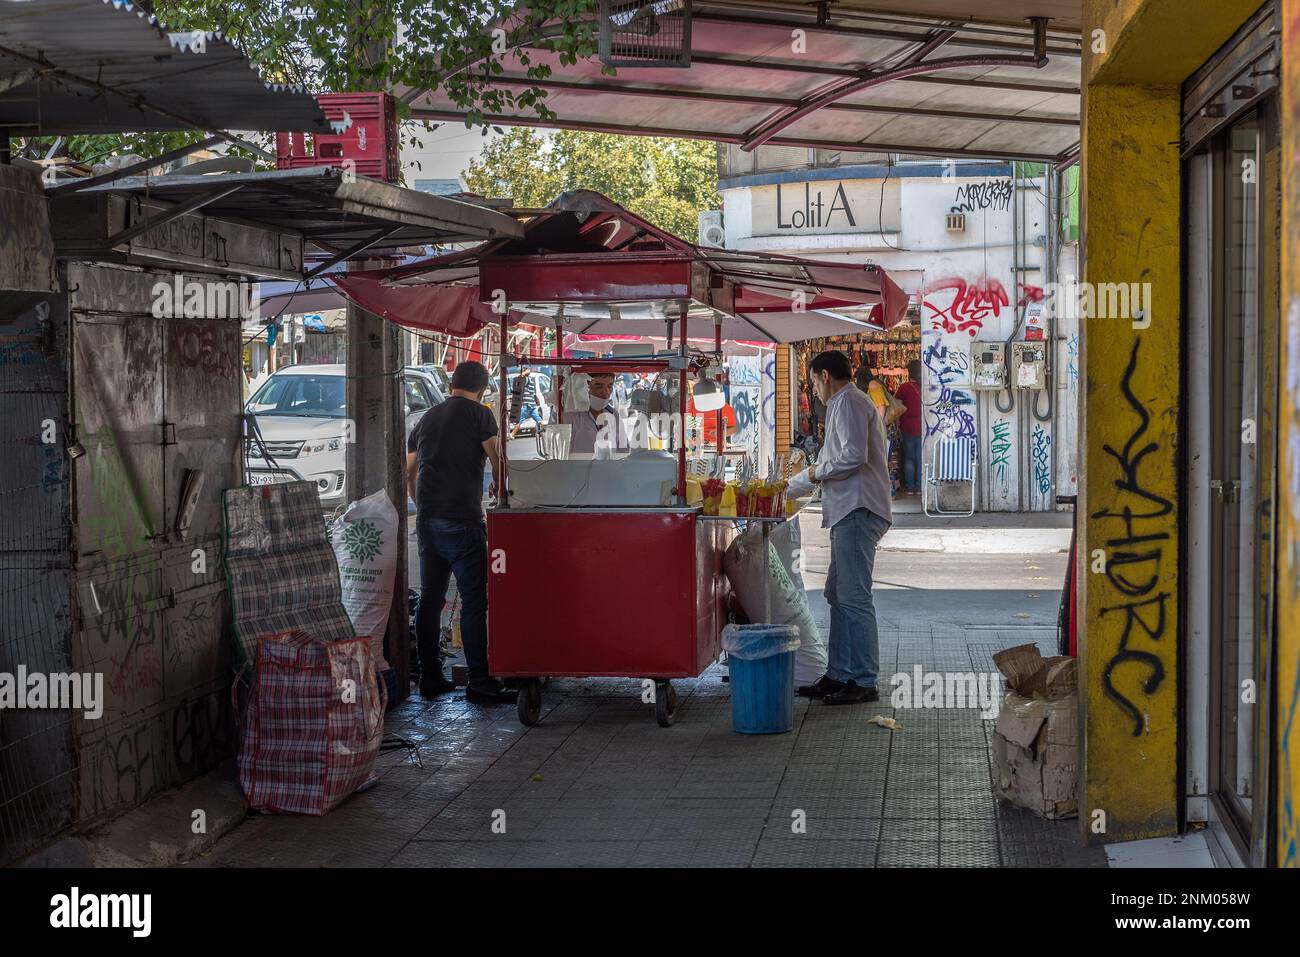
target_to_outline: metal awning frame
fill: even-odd
[[[563,128],[622,135],[647,135],[716,141],[752,150],[760,145],[1061,163],[1077,150],[1077,146],[1058,154],[1035,150],[968,149],[876,141],[852,142],[782,134],[787,127],[810,114],[821,110],[985,121],[1033,126],[1078,127],[1073,117],[841,102],[845,97],[893,80],[1016,92],[1080,95],[1081,86],[988,77],[968,78],[937,76],[941,71],[983,66],[1042,67],[1049,57],[1082,58],[1079,33],[1069,30],[1051,30],[1046,18],[1031,18],[1027,44],[1004,39],[1011,27],[965,20],[844,13],[832,16],[824,4],[808,13],[717,1],[695,5],[694,22],[771,27],[913,43],[902,62],[882,71],[816,62],[797,63],[741,54],[692,54],[692,64],[803,74],[822,78],[827,82],[803,97],[733,91],[686,89],[608,80],[573,81],[559,75],[537,79],[504,73],[489,78],[490,85],[677,101],[773,107],[765,117],[742,132],[698,130],[568,118],[556,120],[499,113],[483,115],[483,122],[501,125]],[[412,105],[411,118],[433,121],[465,120],[465,114],[457,109]],[[564,31],[561,25],[548,25],[516,45],[515,50],[546,50],[548,40]],[[976,47],[986,53],[928,59],[939,48]],[[403,103],[413,104],[430,91],[410,89],[399,94]]]
[[[66,195],[117,195],[169,205],[95,244],[100,253],[107,255],[139,236],[199,210],[220,219],[297,232],[305,242],[325,252],[325,261],[313,263],[298,281],[307,281],[409,229],[416,232],[416,238],[394,240],[394,244],[445,243],[521,235],[524,228],[514,219],[496,210],[357,177],[331,166],[298,170],[208,175],[169,174],[160,176],[97,177],[94,181],[61,184],[46,191],[51,198]],[[247,209],[219,207],[222,200],[253,190],[295,197],[306,208],[272,207],[266,219]],[[161,157],[135,165],[150,168],[158,165]],[[439,231],[435,237],[419,238],[432,231]]]

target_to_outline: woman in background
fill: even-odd
[[[869,397],[884,421],[888,438],[887,459],[891,483],[891,496],[896,496],[897,492],[900,462],[901,434],[897,423],[900,416],[905,409],[888,390],[882,380],[876,375],[872,366],[869,354],[863,352],[863,359],[854,376],[855,385]]]

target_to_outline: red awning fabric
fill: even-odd
[[[498,319],[492,300],[510,303],[509,321],[551,326],[559,319],[580,335],[663,336],[668,320],[687,308],[688,335],[721,325],[723,339],[780,342],[891,328],[905,317],[909,298],[878,266],[858,263],[829,263],[792,257],[702,248],[665,233],[598,193],[581,190],[564,194],[525,224],[523,239],[499,239],[471,249],[393,268],[332,274],[328,278],[362,308],[405,327],[467,338]],[[485,295],[479,284],[480,275],[493,292]]]

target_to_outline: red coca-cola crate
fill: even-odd
[[[318,95],[316,99],[335,130],[331,134],[276,133],[277,169],[294,169],[318,166],[343,166],[353,169],[357,175],[394,183],[400,180],[400,164],[395,101],[391,95],[383,93],[331,93]]]

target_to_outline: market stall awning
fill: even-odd
[[[1080,107],[1080,0],[854,0],[828,5],[799,2],[696,2],[691,5],[689,68],[619,66],[611,77],[595,57],[567,65],[539,39],[522,44],[533,63],[550,67],[550,76],[534,81],[514,57],[506,55],[503,72],[483,81],[489,86],[516,93],[539,86],[555,119],[540,120],[531,106],[514,107],[485,118],[490,122],[716,140],[751,150],[761,146],[1034,160],[1059,163],[1078,153]],[[417,119],[463,120],[466,112],[441,90],[398,89]]]
[[[82,134],[194,129],[329,132],[330,126],[314,97],[303,88],[265,83],[240,50],[215,33],[173,32],[141,9],[121,0],[0,0],[0,129],[17,134]]]
[[[793,257],[702,248],[666,233],[596,192],[580,190],[564,194],[528,220],[519,239],[506,239],[406,266],[333,275],[329,278],[363,308],[404,326],[465,337],[500,319],[494,309],[510,308],[510,323],[525,321],[549,326],[562,322],[566,331],[581,335],[609,334],[666,337],[670,323],[676,336],[684,315],[689,336],[712,336],[719,325],[723,339],[778,342],[891,327],[904,317],[909,297],[875,264],[827,263]]]
[[[171,174],[133,177],[79,188],[74,195],[117,193],[165,201],[186,212],[200,210],[206,215],[298,232],[308,244],[334,254],[351,256],[382,249],[470,241],[522,235],[519,221],[487,206],[413,190],[354,175],[336,167],[313,167],[304,169],[210,175]],[[322,272],[327,264],[315,268]]]

